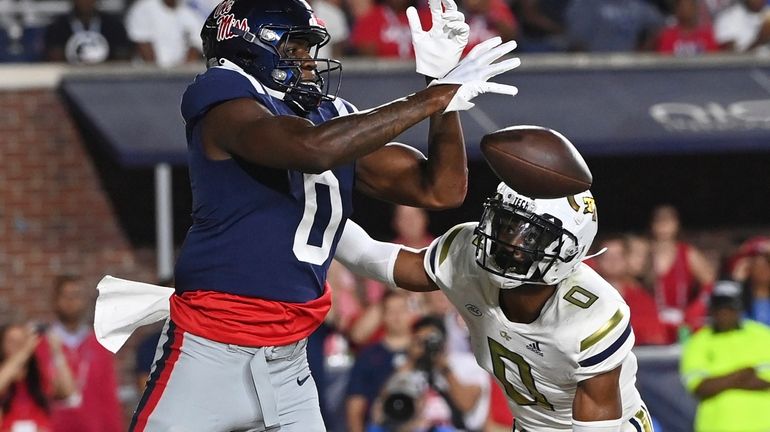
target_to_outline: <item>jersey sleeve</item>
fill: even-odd
[[[348,101],[342,98],[338,97],[333,101],[334,106],[338,113],[338,116],[343,116],[355,113],[359,111],[358,108]]]
[[[452,265],[453,260],[449,259],[451,256],[461,252],[457,246],[466,242],[472,234],[475,224],[471,223],[458,225],[452,228],[443,235],[433,241],[426,251],[424,262],[424,267],[427,275],[443,290],[452,290],[452,285],[451,281],[456,267]]]
[[[575,374],[578,382],[612,370],[621,365],[633,348],[635,339],[630,323],[630,308],[623,302],[608,302],[599,313],[593,312],[586,321],[586,324],[579,333],[579,340],[577,361],[578,365]]]

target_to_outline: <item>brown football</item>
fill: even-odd
[[[486,135],[482,138],[480,146],[485,159],[497,176],[510,187],[519,193],[532,198],[558,198],[582,192],[590,188],[592,181],[592,174],[583,158],[571,142],[561,134],[551,129],[535,126],[513,126]]]

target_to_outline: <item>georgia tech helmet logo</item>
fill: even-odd
[[[574,195],[567,196],[567,199],[569,204],[573,210],[579,213],[582,207],[583,211],[582,214],[591,214],[593,221],[597,221],[596,207],[594,198],[590,196],[586,196],[582,197],[582,201],[583,207],[578,203]]]

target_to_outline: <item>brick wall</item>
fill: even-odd
[[[137,257],[119,226],[108,198],[101,188],[99,179],[71,116],[53,88],[42,90],[0,90],[0,303],[29,319],[44,319],[49,317],[50,291],[53,277],[60,272],[75,272],[82,275],[89,286],[94,286],[103,275],[111,274],[153,281],[152,270],[146,258]]]

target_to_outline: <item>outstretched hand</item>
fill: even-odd
[[[432,22],[432,28],[427,32],[423,30],[417,10],[413,6],[408,8],[406,12],[412,36],[412,40],[416,59],[416,72],[429,77],[436,78],[445,76],[450,70],[456,66],[468,42],[470,29],[462,13],[457,10],[457,6],[454,0],[429,0]]]
[[[500,37],[494,37],[483,42],[474,47],[462,61],[442,78],[432,81],[429,86],[445,84],[459,84],[460,87],[453,98],[446,107],[445,112],[467,110],[475,105],[470,101],[482,93],[495,93],[515,96],[518,92],[517,87],[487,81],[492,77],[514,69],[520,65],[520,58],[509,59],[494,63],[498,59],[513,51],[517,45],[515,41],[503,43]]]

